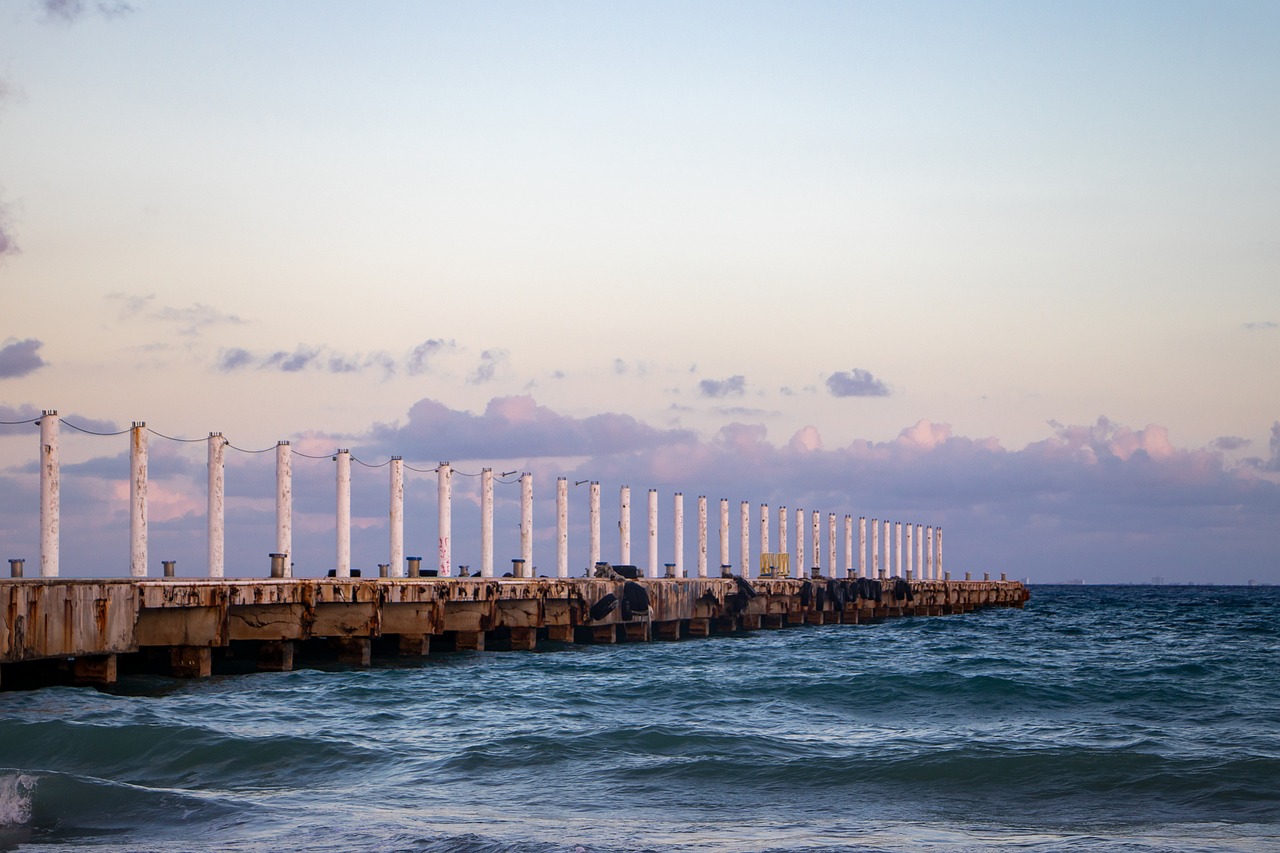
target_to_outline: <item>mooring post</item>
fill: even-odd
[[[9,559],[11,569],[10,578],[22,578],[24,574],[24,569],[25,559],[19,558],[17,559]]]
[[[894,572],[896,577],[903,578],[903,531],[901,522],[895,522],[894,528],[895,538],[894,549],[895,563]]]
[[[146,577],[148,556],[148,501],[147,497],[148,477],[148,442],[145,422],[134,421],[130,433],[130,530],[131,552],[130,568],[132,577]]]
[[[685,577],[683,560],[684,540],[684,521],[683,498],[682,492],[676,492],[673,497],[674,527],[673,531],[674,559],[674,577],[681,578]]]
[[[760,550],[762,554],[770,552],[769,541],[770,511],[768,503],[761,503],[759,524],[760,532]]]
[[[58,577],[59,571],[60,485],[59,440],[60,419],[56,410],[43,410],[39,424],[41,448],[40,483],[41,494],[40,511],[41,536],[40,545],[40,572],[42,577]]]
[[[647,578],[658,578],[658,541],[657,537],[658,519],[658,494],[656,489],[649,489],[647,502],[648,516],[648,528],[647,537],[648,547]]]
[[[533,548],[533,481],[531,472],[523,472],[520,477],[521,493],[521,523],[520,528],[521,550],[521,556],[524,561],[524,577],[534,577]]]
[[[589,553],[588,566],[593,568],[601,559],[601,519],[600,486],[599,481],[589,481]]]
[[[708,512],[707,499],[706,495],[700,495],[697,500],[698,516],[698,545],[697,576],[701,578],[707,577],[708,531]]]
[[[860,516],[858,525],[859,535],[858,577],[863,578],[867,577],[867,519]]]
[[[278,441],[276,448],[276,522],[275,553],[285,554],[284,577],[292,577],[292,455],[291,446],[288,441]]]
[[[351,490],[350,453],[349,449],[339,449],[334,458],[336,462],[336,560],[335,577],[347,578],[351,576],[351,553],[350,546],[351,524]]]
[[[740,540],[741,576],[745,579],[750,577],[750,502],[741,500],[740,507]]]
[[[556,490],[557,540],[557,578],[565,578],[569,577],[568,566],[568,508],[567,477],[557,477]]]
[[[438,507],[438,577],[450,577],[452,573],[451,546],[452,546],[451,531],[452,470],[449,461],[442,461],[437,466]]]
[[[631,565],[631,504],[630,486],[624,485],[620,489],[620,508],[619,523],[620,545],[620,565]]]
[[[720,498],[719,546],[720,562],[722,567],[729,563],[729,502],[727,498]]]
[[[401,456],[391,456],[389,468],[390,508],[389,512],[390,532],[390,554],[388,568],[390,577],[404,577],[404,498],[403,461]]]
[[[853,563],[853,531],[852,516],[846,513],[844,520],[844,548],[845,552],[844,567],[844,577],[848,578],[856,576],[856,570]]]
[[[795,510],[795,526],[796,554],[795,577],[802,578],[805,576],[805,549],[804,510],[798,507]]]
[[[872,517],[871,522],[871,570],[873,579],[877,579],[881,578],[880,571],[879,532],[880,529],[878,519]]]
[[[207,516],[208,538],[208,573],[210,577],[223,577],[225,572],[224,479],[224,450],[226,441],[220,432],[211,432],[208,438],[208,507]]]
[[[813,568],[821,570],[821,511],[814,510],[811,515],[812,559]]]
[[[481,577],[492,578],[494,567],[493,542],[493,513],[494,485],[492,468],[486,467],[481,470]]]
[[[927,572],[930,577],[936,579],[942,576],[940,571],[939,571],[934,559],[934,527],[928,526],[925,531],[926,539],[926,544],[925,555],[927,563]]]

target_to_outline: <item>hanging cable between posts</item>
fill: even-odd
[[[8,421],[0,420],[0,425],[19,425],[35,423],[39,422],[43,416],[37,416],[26,420]]]
[[[129,428],[113,432],[102,432],[91,430],[77,426],[68,420],[62,419],[60,423],[72,429],[82,433],[99,436],[114,436],[126,434],[131,431]]]
[[[204,442],[208,440],[207,438],[197,438],[193,439],[187,438],[180,438],[167,435],[148,427],[148,432],[161,438],[172,441],[187,443]]]

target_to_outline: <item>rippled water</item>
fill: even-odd
[[[1035,587],[1028,608],[850,626],[814,626],[674,643],[565,647],[538,653],[449,653],[391,667],[217,677],[207,680],[130,679],[113,694],[66,688],[0,694],[0,849],[78,846],[126,850],[254,850],[595,851],[1076,850],[1183,851],[1280,849],[1280,588]]]

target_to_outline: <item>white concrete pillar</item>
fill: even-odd
[[[619,522],[620,544],[620,565],[631,565],[631,495],[629,486],[623,485],[620,489],[620,511]]]
[[[740,575],[745,579],[750,577],[750,515],[749,511],[750,505],[748,501],[741,501],[740,506],[740,556],[741,566]]]
[[[224,482],[224,450],[226,441],[220,432],[213,432],[208,436],[208,492],[207,509],[208,545],[208,573],[210,577],[223,577],[225,573],[225,535],[224,512],[225,491]]]
[[[566,477],[558,477],[556,485],[557,542],[557,578],[565,578],[569,577],[568,560],[568,483]]]
[[[656,489],[648,489],[648,530],[647,535],[648,547],[647,578],[659,578],[658,567],[658,494]]]
[[[448,577],[452,576],[451,531],[452,470],[449,461],[441,461],[437,467],[438,551],[438,577]]]
[[[721,566],[729,564],[729,502],[727,498],[721,498],[720,504],[719,545],[720,562]]]
[[[938,573],[934,557],[934,528],[930,526],[926,528],[926,548],[925,553],[927,564],[927,571],[929,576],[936,579],[942,576]]]
[[[40,422],[41,461],[40,468],[40,486],[41,492],[40,515],[41,536],[40,543],[40,564],[42,577],[57,577],[59,573],[60,527],[60,477],[59,444],[60,419],[56,410],[43,410]]]
[[[521,490],[521,557],[524,561],[523,565],[524,577],[531,578],[535,576],[533,557],[533,486],[532,475],[529,471],[521,474],[520,480]]]
[[[943,549],[942,536],[943,532],[941,527],[937,527],[935,539],[936,555],[936,570],[941,574],[943,571]]]
[[[494,502],[494,487],[493,470],[489,467],[484,467],[481,472],[481,577],[492,578],[494,569],[493,516]]]
[[[870,523],[871,527],[871,577],[875,579],[880,579],[880,573],[879,533],[880,529],[878,519],[872,518]]]
[[[836,513],[829,513],[828,518],[828,570],[831,578],[838,577],[837,571],[836,518]]]
[[[918,580],[922,579],[919,569],[913,565],[914,545],[914,525],[908,522],[905,527],[905,563],[906,573],[909,577],[913,577]]]
[[[336,577],[350,577],[351,561],[350,543],[351,525],[351,504],[350,453],[348,449],[339,449],[335,457],[336,465]]]
[[[683,497],[682,492],[676,492],[673,499],[674,524],[673,535],[675,574],[676,579],[685,577],[683,560],[684,542],[684,520]]]
[[[778,540],[776,553],[785,554],[789,554],[788,535],[788,509],[784,504],[778,507]]]
[[[932,578],[927,572],[922,558],[923,554],[923,525],[915,524],[915,565],[916,571],[922,578],[927,580]]]
[[[590,481],[589,489],[589,576],[593,576],[595,564],[601,561],[601,519],[600,486],[599,481]]]
[[[803,509],[796,507],[795,512],[795,523],[796,557],[793,576],[800,578],[807,576],[806,561],[805,534],[805,521]]]
[[[131,440],[130,447],[130,532],[131,550],[130,571],[132,577],[146,577],[148,556],[148,442],[145,422],[133,422],[130,433]]]
[[[707,497],[703,495],[697,499],[698,523],[697,576],[701,578],[707,577],[708,533],[708,512]]]
[[[895,577],[903,578],[903,561],[902,557],[903,543],[903,531],[901,522],[894,522],[895,537],[894,546],[894,569]]]
[[[867,577],[867,519],[864,517],[860,517],[858,526],[859,536],[858,573],[858,577]]]
[[[853,523],[851,514],[846,514],[844,520],[844,549],[845,553],[844,562],[844,577],[848,578],[857,576],[853,561]]]
[[[762,554],[770,552],[769,543],[770,508],[767,503],[761,503],[759,524],[760,532],[760,550]]]
[[[892,571],[891,554],[891,522],[887,520],[882,522],[883,526],[883,550],[882,569],[885,575],[890,575]]]
[[[389,468],[390,508],[389,512],[390,532],[390,577],[403,577],[405,572],[404,565],[404,489],[402,456],[391,456]]]
[[[292,577],[292,451],[289,441],[278,441],[276,448],[276,524],[275,553],[285,554],[284,577]]]
[[[813,510],[811,514],[811,534],[812,556],[812,567],[821,568],[821,515],[820,511]]]

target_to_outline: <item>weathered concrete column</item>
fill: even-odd
[[[923,544],[924,540],[923,525],[915,524],[915,547],[916,551],[915,562],[915,569],[922,579],[928,580],[933,579],[926,571],[924,563],[922,558],[923,554]]]
[[[923,580],[923,576],[918,567],[914,566],[913,560],[914,548],[914,524],[908,523],[905,526],[905,569],[908,577],[915,577]]]
[[[532,475],[529,471],[521,474],[520,480],[521,490],[521,523],[520,527],[521,549],[521,557],[524,561],[524,577],[534,577],[533,548],[533,486]]]
[[[673,537],[675,578],[681,578],[685,576],[683,560],[684,542],[684,520],[683,497],[682,492],[676,492],[673,498],[673,510],[674,516]]]
[[[701,578],[707,577],[708,531],[708,511],[707,498],[704,494],[697,498],[698,524],[697,576]]]
[[[883,520],[883,549],[882,570],[886,576],[892,572],[891,553],[892,548],[891,527],[891,522],[887,520]]]
[[[589,572],[594,570],[595,564],[601,561],[601,519],[600,486],[599,481],[590,481],[589,486],[589,558],[588,562]]]
[[[557,578],[565,578],[569,577],[568,564],[568,496],[567,491],[568,483],[566,477],[558,477],[556,485],[557,543]]]
[[[631,500],[630,487],[625,485],[620,487],[620,508],[619,523],[620,545],[620,565],[631,565]]]
[[[659,578],[658,555],[658,494],[656,489],[648,489],[648,527],[647,536],[648,546],[647,577],[652,578]]]
[[[859,544],[858,567],[858,577],[867,577],[867,519],[864,517],[859,517]]]
[[[390,492],[389,498],[390,554],[389,572],[391,577],[404,577],[404,499],[403,462],[401,456],[392,456],[389,464]]]
[[[845,552],[844,563],[844,577],[848,578],[857,576],[853,561],[853,523],[851,514],[846,514],[844,520],[844,548]]]
[[[811,514],[811,534],[812,556],[812,566],[820,569],[821,565],[821,511],[814,510]]]
[[[451,492],[452,470],[449,461],[441,461],[437,468],[438,503],[438,577],[451,577],[452,571],[451,548],[452,544],[451,533]]]
[[[41,461],[40,466],[40,487],[41,491],[40,514],[41,537],[40,544],[40,568],[42,577],[57,577],[59,572],[60,528],[60,477],[59,444],[60,420],[56,410],[43,410],[40,422]]]
[[[926,548],[925,552],[927,564],[927,572],[930,577],[936,579],[940,577],[934,558],[934,528],[930,526],[926,528]]]
[[[805,566],[806,559],[805,550],[805,521],[803,509],[797,507],[795,511],[796,563],[794,577],[804,577],[807,573]]]
[[[770,552],[769,543],[770,509],[767,503],[761,503],[759,524],[760,530],[760,550],[762,554]]]
[[[895,538],[894,545],[894,571],[895,577],[903,578],[903,559],[902,555],[903,545],[903,531],[901,522],[894,522],[894,529]]]
[[[829,513],[828,518],[828,570],[832,578],[838,577],[837,570],[836,517],[836,513]]]
[[[720,505],[719,544],[720,564],[723,566],[729,564],[729,502],[727,498],[721,498]]]
[[[220,432],[213,432],[208,437],[208,503],[207,516],[208,538],[208,572],[210,577],[223,577],[225,573],[225,541],[224,508],[225,493],[224,482],[224,450],[226,441]]]
[[[335,573],[337,577],[350,577],[351,563],[350,545],[351,523],[351,508],[350,453],[348,449],[339,449],[335,457],[337,465],[336,472],[337,489],[336,500],[336,569]]]
[[[875,579],[880,579],[880,566],[879,535],[880,527],[877,519],[871,518],[871,577]]]
[[[785,554],[789,554],[788,535],[788,511],[787,506],[783,505],[778,507],[778,534],[777,553]]]
[[[131,550],[130,571],[132,577],[146,577],[148,554],[148,501],[147,497],[148,475],[148,442],[145,422],[133,422],[130,433],[130,532]]]
[[[936,529],[935,543],[936,551],[936,569],[939,573],[943,571],[943,545],[942,538],[943,532],[941,526]]]
[[[493,513],[494,489],[493,470],[489,467],[484,467],[481,472],[481,577],[492,578],[494,569],[493,534]]]
[[[750,577],[750,505],[748,501],[740,501],[740,540],[741,576],[745,579]]]
[[[284,577],[292,577],[292,451],[289,441],[278,441],[276,448],[276,522],[275,553],[285,554]]]

